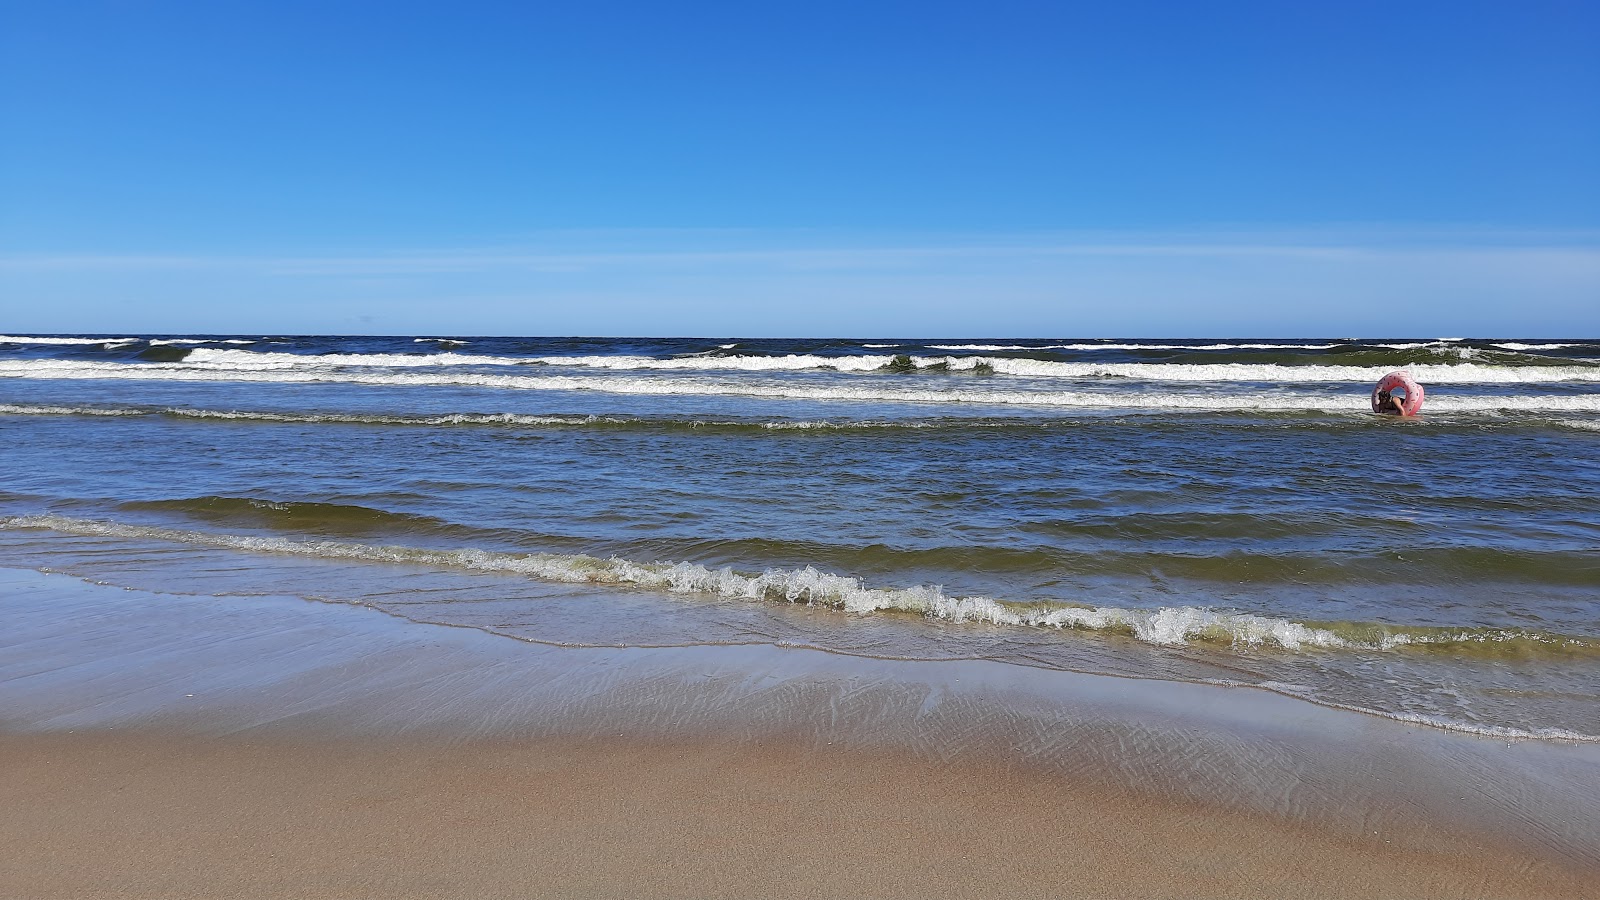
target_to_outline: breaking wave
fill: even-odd
[[[1039,351],[1058,350],[1081,351],[1110,350],[1196,350],[1200,351],[1254,349],[1323,350],[1343,346],[1337,343],[1314,344],[1252,343],[1174,344],[1151,343],[1105,343],[1020,344],[927,344],[930,349],[961,351]]]
[[[195,347],[183,359],[132,363],[54,359],[0,359],[0,376],[47,378],[172,378],[226,374],[241,380],[268,380],[251,376],[282,375],[284,380],[350,380],[380,376],[385,369],[505,369],[556,368],[628,372],[741,373],[830,371],[850,374],[940,372],[1004,375],[1030,379],[1131,380],[1148,383],[1164,382],[1278,384],[1372,383],[1396,368],[1405,368],[1424,384],[1489,384],[1600,383],[1600,365],[1585,363],[1566,365],[1498,365],[1474,362],[1361,365],[1287,365],[1275,363],[1103,363],[981,356],[892,356],[880,354],[841,356],[798,354],[779,356],[694,356],[667,358],[604,355],[506,357],[456,353],[382,354],[336,353],[313,355]],[[445,373],[426,373],[444,378],[473,376],[515,378],[518,372]]]
[[[42,529],[78,535],[166,541],[228,550],[431,567],[515,575],[557,582],[630,586],[674,593],[819,606],[856,614],[907,613],[947,622],[1120,633],[1157,646],[1221,645],[1239,649],[1391,651],[1432,647],[1457,650],[1474,646],[1527,652],[1600,653],[1600,641],[1507,628],[1404,627],[1366,623],[1303,623],[1275,617],[1189,606],[1165,607],[1153,610],[1091,606],[1058,600],[1010,601],[981,596],[948,596],[937,585],[896,589],[868,587],[858,578],[824,572],[810,566],[750,574],[686,562],[641,563],[616,557],[602,558],[582,554],[510,553],[477,549],[441,549],[225,534],[50,515],[0,517],[0,529]],[[198,498],[176,502],[188,509],[222,503],[236,514],[247,500],[230,498]]]
[[[0,344],[72,345],[80,345],[125,344],[142,342],[143,338],[133,337],[116,337],[94,338],[71,337],[35,336],[18,336],[0,335]]]

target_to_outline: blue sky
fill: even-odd
[[[1586,2],[1084,3],[541,4],[0,2],[0,330],[1086,336],[1600,335],[1600,7]]]

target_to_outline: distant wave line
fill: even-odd
[[[945,417],[930,419],[785,419],[660,417],[592,414],[524,414],[504,412],[410,413],[324,413],[172,407],[118,407],[39,404],[0,404],[0,416],[77,416],[95,418],[144,417],[271,423],[422,427],[482,426],[495,427],[557,427],[701,429],[787,431],[858,431],[950,429],[1019,429],[1034,430],[1071,427],[1105,419],[1086,419],[1080,415],[1064,418]],[[1508,411],[1531,414],[1511,420],[1510,424],[1563,427],[1600,432],[1600,420],[1538,417],[1539,413],[1571,413],[1600,412],[1600,398],[1561,398],[1572,402],[1559,409],[1531,409],[1519,399],[1476,398],[1472,401],[1444,398],[1429,405],[1436,412],[1497,414]],[[1100,411],[1108,414],[1209,413],[1236,412],[1247,416],[1265,412],[1323,413],[1345,422],[1361,422],[1371,418],[1366,406],[1354,404],[1273,410],[1203,407],[1193,409],[1098,407],[1076,407],[1075,411]],[[1467,420],[1480,427],[1482,419]]]
[[[1099,350],[1221,350],[1244,349],[1282,349],[1321,350],[1344,346],[1361,346],[1360,341],[1350,344],[1331,343],[1315,344],[1246,343],[1183,344],[1139,343],[1075,343],[1053,344],[924,344],[931,349],[947,350],[998,351],[1061,350],[1088,351]]]
[[[107,365],[98,368],[0,369],[0,377],[77,380],[109,379],[196,382],[342,383],[378,386],[471,386],[521,390],[591,392],[652,396],[734,396],[798,400],[1049,407],[1095,410],[1298,411],[1345,413],[1363,411],[1368,403],[1364,392],[1344,400],[1323,396],[1252,394],[1248,397],[1130,390],[1116,391],[1022,391],[904,387],[885,382],[863,385],[815,385],[780,383],[724,382],[679,378],[551,376],[396,372],[380,373],[293,371],[262,372],[189,370]],[[1565,396],[1473,397],[1429,397],[1428,412],[1600,412],[1600,393]]]
[[[1228,363],[1089,363],[991,357],[896,357],[880,355],[836,357],[797,355],[778,357],[740,356],[660,359],[632,356],[479,357],[454,353],[423,355],[387,354],[337,354],[320,356],[197,348],[180,362],[117,362],[50,359],[0,359],[0,377],[176,377],[183,373],[219,373],[246,376],[265,373],[306,373],[314,380],[356,380],[349,369],[496,367],[542,366],[621,371],[739,372],[774,373],[809,370],[831,370],[849,374],[888,373],[903,362],[917,371],[948,371],[1052,379],[1096,379],[1119,378],[1148,382],[1273,383],[1370,383],[1401,367],[1426,384],[1481,384],[1600,383],[1600,365],[1542,366],[1509,366],[1472,363],[1353,366]],[[516,373],[481,373],[487,377],[517,377]]]
[[[865,354],[828,356],[814,354],[705,356],[700,354],[665,359],[643,356],[584,355],[548,355],[523,357],[481,356],[449,352],[430,354],[328,354],[317,356],[204,348],[198,348],[182,361],[165,365],[251,370],[341,367],[368,367],[541,366],[628,371],[636,370],[773,372],[819,370],[861,374],[882,372],[906,364],[919,370],[941,370],[1045,378],[1094,378],[1117,377],[1156,381],[1274,381],[1374,381],[1396,368],[1409,368],[1417,377],[1437,383],[1483,383],[1569,381],[1600,381],[1600,365],[1536,366],[1489,365],[1469,362],[1446,364],[1423,362],[1355,366],[1343,365],[1285,365],[1274,363],[1122,363],[1071,362],[1008,357]]]
[[[95,338],[63,337],[39,336],[20,336],[0,335],[0,343],[17,344],[62,345],[89,345],[138,343],[145,339],[137,337],[117,337]]]

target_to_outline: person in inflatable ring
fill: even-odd
[[[1405,394],[1396,396],[1390,391],[1380,391],[1377,396],[1378,403],[1377,410],[1378,414],[1405,416],[1409,415],[1405,405]]]

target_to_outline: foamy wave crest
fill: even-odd
[[[1589,413],[1600,412],[1600,395],[1578,395],[1574,396],[1508,397],[1429,397],[1423,414],[1430,412],[1492,412]]]
[[[127,408],[76,407],[0,404],[0,415],[47,415],[104,417],[137,416],[147,414],[144,410]]]
[[[973,622],[1024,626],[1127,631],[1145,642],[1178,646],[1192,639],[1224,640],[1242,648],[1269,645],[1295,650],[1310,647],[1343,647],[1349,645],[1331,632],[1280,619],[1216,612],[1208,609],[1180,607],[1150,611],[1043,604],[1018,605],[981,597],[948,597],[938,587],[922,586],[905,589],[868,588],[857,578],[823,572],[810,567],[792,570],[770,569],[758,575],[740,574],[728,568],[714,570],[694,563],[639,563],[623,559],[561,554],[511,554],[472,549],[446,550],[221,534],[45,515],[0,518],[0,527],[45,529],[78,535],[162,540],[233,550],[442,567],[521,575],[559,582],[629,585],[672,592],[711,595],[730,599],[771,600],[829,607],[857,614],[891,611],[915,613],[956,623]]]
[[[636,356],[547,356],[534,358],[537,362],[551,366],[621,370],[681,370],[762,372],[769,371],[831,370],[843,372],[874,372],[888,366],[895,358],[888,355],[860,355],[833,357],[808,354],[796,354],[784,356],[690,356],[666,359]]]
[[[1600,350],[1600,345],[1592,343],[1541,343],[1535,344],[1514,342],[1493,343],[1494,347],[1515,351],[1538,351],[1564,349],[1589,346]]]
[[[625,371],[746,372],[752,373],[827,370],[848,373],[878,373],[903,369],[989,373],[1029,378],[1094,380],[1125,379],[1148,382],[1274,384],[1373,383],[1397,367],[1390,365],[1366,366],[1223,363],[1092,363],[984,356],[904,357],[871,354],[836,357],[805,354],[781,356],[695,356],[666,359],[636,356],[578,356],[496,357],[454,353],[307,355],[198,347],[180,362],[91,362],[71,360],[0,360],[0,376],[73,377],[73,372],[133,372],[139,377],[163,377],[160,373],[208,372],[249,373],[301,373],[323,380],[352,380],[352,369],[488,367],[547,367]],[[1424,384],[1528,384],[1567,382],[1600,383],[1600,365],[1505,366],[1476,363],[1437,364],[1421,363],[1403,367]]]
[[[1331,349],[1342,345],[1335,343],[1317,344],[1242,343],[1184,344],[1134,343],[1066,343],[1041,345],[997,344],[933,344],[925,345],[932,349],[959,351],[1011,351],[1056,350],[1090,351],[1097,350],[1234,350],[1243,349],[1262,350],[1277,349],[1300,350],[1316,350]]]
[[[1367,410],[1366,390],[1344,397],[1252,393],[1246,401],[1232,395],[1142,391],[983,390],[966,387],[928,387],[926,382],[897,383],[886,378],[860,384],[805,384],[749,381],[721,382],[689,378],[616,377],[447,372],[382,372],[281,370],[268,372],[239,370],[216,371],[171,364],[90,363],[66,360],[0,361],[0,377],[47,379],[106,379],[302,383],[329,382],[374,385],[439,385],[657,396],[737,396],[782,399],[861,401],[1049,407],[1096,410],[1165,411],[1311,411],[1345,415]],[[1568,396],[1508,397],[1444,397],[1428,400],[1428,411],[1600,412],[1600,394]]]
[[[1398,367],[1388,365],[1372,366],[1248,364],[1244,363],[1188,364],[1114,363],[1073,363],[1042,360],[981,357],[950,357],[942,358],[912,358],[919,368],[941,367],[956,371],[986,366],[996,374],[1056,378],[1118,378],[1162,382],[1279,383],[1373,383]],[[1403,367],[1424,384],[1455,384],[1581,382],[1600,382],[1600,366],[1501,366],[1464,363],[1460,364],[1416,364]]]
[[[321,356],[199,348],[175,364],[105,364],[181,370],[186,367],[234,372],[282,372],[287,369],[326,372],[344,367],[457,367],[461,365],[534,365],[611,370],[681,370],[685,372],[797,372],[816,369],[850,373],[880,372],[897,364],[896,357],[881,354],[835,357],[795,354],[791,356],[680,357],[676,359],[630,356],[485,357],[466,354],[328,354]],[[1052,360],[978,356],[903,357],[913,368],[950,372],[988,372],[1032,378],[1128,378],[1140,381],[1210,381],[1214,383],[1374,383],[1397,367],[1387,365],[1174,364],[1151,364],[1144,362],[1058,362]],[[1425,384],[1530,384],[1584,381],[1600,384],[1600,365],[1487,365],[1467,364],[1415,364],[1402,367]],[[71,364],[73,360],[34,360]]]
[[[172,338],[170,339],[150,339],[149,344],[153,346],[170,345],[194,345],[213,344],[246,345],[253,344],[258,341],[243,339],[217,339],[195,338]]]
[[[1294,365],[1234,363],[1095,363],[984,356],[895,356],[876,354],[837,356],[800,354],[781,356],[695,356],[666,359],[636,356],[543,356],[522,361],[557,367],[630,371],[777,372],[823,370],[851,373],[879,373],[887,370],[910,369],[933,372],[977,372],[1030,378],[1096,380],[1112,378],[1152,382],[1260,383],[1374,383],[1397,366]],[[1505,366],[1470,363],[1448,364],[1419,363],[1404,367],[1419,380],[1434,384],[1600,382],[1600,366]]]
[[[82,345],[123,344],[140,342],[142,338],[132,337],[84,338],[72,337],[34,336],[16,336],[0,335],[0,343],[22,344],[57,345]]]
[[[534,364],[538,361],[529,358],[481,356],[451,353],[381,354],[327,354],[315,355],[206,348],[197,348],[180,365],[211,369],[250,371],[295,370],[319,370],[340,367],[371,367],[375,368],[453,366],[513,366]]]
[[[640,563],[624,559],[562,554],[515,554],[475,549],[450,550],[224,534],[47,515],[0,518],[0,528],[43,529],[78,535],[168,541],[230,550],[448,568],[518,575],[556,582],[627,585],[676,593],[823,606],[861,615],[885,611],[911,613],[954,623],[975,622],[1028,627],[1121,632],[1155,645],[1179,646],[1198,641],[1244,649],[1267,647],[1292,651],[1349,649],[1390,650],[1419,645],[1521,640],[1529,637],[1521,632],[1411,629],[1393,633],[1381,629],[1364,638],[1285,619],[1186,606],[1146,610],[1085,606],[1060,601],[1008,602],[980,596],[951,597],[935,585],[893,589],[867,587],[857,578],[824,572],[808,566],[800,569],[768,569],[757,576],[685,562]]]

